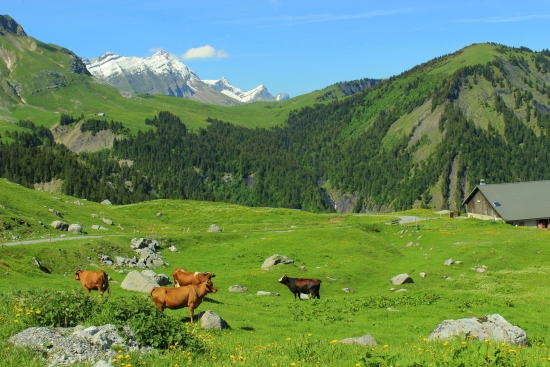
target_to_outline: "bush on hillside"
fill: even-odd
[[[92,297],[88,297],[84,292],[69,291],[65,292],[49,290],[30,291],[2,294],[1,298],[3,303],[0,307],[0,318],[9,319],[16,318],[21,325],[26,328],[35,326],[52,327],[73,327],[77,325],[95,325],[114,324],[121,328],[125,325],[129,325],[134,332],[139,342],[157,348],[166,349],[173,345],[178,345],[183,348],[197,352],[202,352],[206,346],[197,338],[195,326],[183,323],[178,319],[157,311],[151,300],[141,295],[133,295],[126,297],[105,297],[101,299],[96,298],[94,292]]]

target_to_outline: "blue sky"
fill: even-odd
[[[235,86],[247,91],[263,83],[273,95],[284,92],[294,96],[320,89],[337,82],[365,78],[385,78],[400,73],[432,58],[453,52],[473,43],[494,42],[516,47],[525,46],[535,50],[550,48],[550,1],[468,1],[382,1],[266,0],[218,1],[200,0],[172,1],[112,0],[74,1],[13,0],[2,3],[1,12],[11,16],[22,25],[28,34],[44,42],[61,45],[84,57],[93,58],[110,51],[120,55],[146,57],[158,49],[163,49],[176,55],[202,79],[217,79],[224,76]]]

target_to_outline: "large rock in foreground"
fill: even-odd
[[[514,345],[530,345],[525,331],[518,327],[511,324],[498,314],[494,314],[485,316],[481,318],[469,318],[453,320],[446,320],[439,324],[429,336],[428,340],[438,340],[450,339],[460,335],[468,335],[473,339],[483,340],[490,339],[494,341],[503,342]]]
[[[144,275],[137,271],[131,271],[126,277],[120,286],[122,289],[146,293],[150,293],[153,288],[160,285],[156,283],[149,277]]]

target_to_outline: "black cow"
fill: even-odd
[[[321,280],[312,278],[311,279],[299,278],[290,278],[284,275],[277,281],[280,283],[285,284],[294,295],[296,299],[297,294],[299,299],[299,293],[307,294],[311,295],[312,298],[316,298],[320,299],[320,295],[319,292],[321,284]]]

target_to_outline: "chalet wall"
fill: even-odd
[[[466,210],[468,213],[468,217],[471,217],[483,219],[501,219],[500,215],[495,211],[491,205],[479,190],[478,190],[472,198],[465,204]]]

